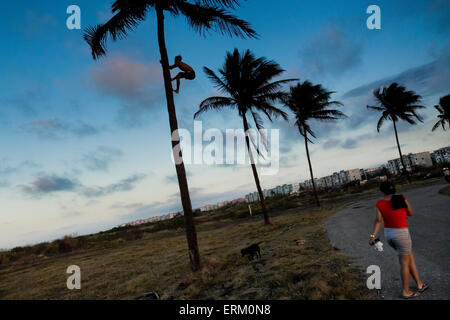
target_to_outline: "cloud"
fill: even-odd
[[[354,139],[351,138],[347,139],[341,144],[341,146],[344,149],[354,149],[358,147],[359,140],[358,139]]]
[[[373,122],[374,127],[381,115],[377,112],[370,111],[366,109],[366,105],[375,105],[376,102],[373,96],[373,91],[378,88],[389,86],[391,83],[396,82],[404,86],[409,90],[413,90],[422,96],[424,101],[431,98],[448,93],[448,85],[450,82],[450,44],[447,44],[436,57],[433,62],[417,67],[409,69],[399,74],[384,78],[348,91],[339,99],[345,104],[345,111],[350,117],[343,122],[347,128],[356,129]],[[421,111],[421,115],[425,117],[429,116],[430,112],[434,112],[431,107]],[[400,125],[402,130],[408,127],[402,123]]]
[[[76,189],[79,184],[75,181],[68,178],[60,177],[55,175],[53,176],[44,176],[39,178],[33,182],[29,185],[21,186],[23,192],[27,194],[34,195],[41,195],[53,193],[57,192],[72,191]]]
[[[119,99],[122,105],[117,114],[116,118],[116,122],[126,127],[134,127],[143,125],[146,122],[144,118],[149,115],[149,111],[157,102],[162,101],[164,91],[163,88],[163,80],[161,67],[159,64],[136,61],[128,57],[122,56],[118,56],[106,59],[93,67],[90,72],[94,87],[103,95]]]
[[[396,151],[398,150],[398,146],[396,144],[390,147],[384,148],[383,151],[384,152],[395,150]],[[404,150],[408,145],[409,144],[400,144],[400,148]]]
[[[64,192],[75,192],[88,198],[94,198],[109,195],[120,192],[132,191],[140,181],[144,180],[147,176],[143,174],[136,174],[112,184],[105,186],[92,186],[88,187],[82,184],[75,179],[69,177],[65,177],[57,175],[44,175],[44,174],[28,185],[19,186],[24,194],[36,196],[42,196]]]
[[[114,161],[123,156],[123,152],[121,150],[109,147],[99,146],[96,151],[88,153],[83,156],[83,161],[84,165],[88,170],[95,171],[108,171],[110,164]]]
[[[3,105],[5,114],[12,112],[18,112],[23,115],[28,116],[37,116],[38,110],[37,103],[41,104],[45,103],[46,99],[44,92],[45,90],[42,86],[38,84],[39,85],[31,85],[20,92],[14,95],[4,99],[4,102],[0,106]]]
[[[346,72],[356,67],[361,63],[363,50],[362,45],[350,35],[345,32],[337,25],[331,24],[323,28],[320,33],[316,34],[310,43],[305,46],[300,52],[303,67],[311,74],[338,76],[342,75]]]
[[[99,187],[98,186],[94,187],[82,187],[81,194],[87,197],[93,198],[94,197],[100,197],[108,195],[119,192],[131,191],[135,188],[136,184],[144,180],[147,176],[143,174],[136,174],[131,176],[116,183],[105,186]]]
[[[374,139],[378,137],[383,137],[392,133],[386,130],[382,133],[374,132],[356,135],[353,135],[353,137],[341,139],[333,137],[328,139],[322,146],[325,149],[339,149],[339,148],[348,150],[360,148],[363,142],[367,140]]]
[[[131,128],[140,127],[144,125],[149,123],[149,115],[150,117],[149,108],[147,108],[151,105],[144,106],[136,103],[126,103],[121,106],[117,112],[115,119],[116,123],[125,128]]]
[[[372,94],[373,90],[380,87],[387,86],[393,82],[396,82],[408,88],[408,89],[416,91],[424,96],[431,96],[431,95],[444,93],[448,91],[448,83],[450,83],[450,43],[447,43],[438,55],[433,62],[417,67],[409,69],[399,74],[378,80],[366,85],[354,89],[344,94],[343,98],[348,98],[361,97],[368,94]]]
[[[330,149],[339,147],[339,146],[341,142],[339,139],[333,138],[328,139],[322,146],[325,149]]]
[[[144,203],[140,202],[138,203],[132,203],[128,204],[120,203],[116,203],[110,206],[111,209],[121,209],[119,210],[125,209],[129,210],[130,209],[136,209],[141,208],[145,206]]]
[[[89,124],[80,121],[73,123],[69,123],[62,121],[58,119],[49,119],[47,120],[41,120],[35,121],[25,126],[25,130],[31,133],[36,135],[41,138],[48,139],[58,139],[65,138],[71,136],[82,138],[95,135],[99,133],[99,130],[95,127]]]
[[[8,159],[0,159],[0,188],[8,187],[10,184],[9,180],[15,175],[20,173],[28,169],[34,169],[39,167],[39,165],[38,165],[33,162],[29,161],[25,161],[18,164],[10,164],[8,163]]]
[[[176,174],[174,175],[169,175],[165,177],[165,179],[166,183],[173,184],[178,184],[178,178]],[[186,171],[187,178],[192,177],[192,173],[188,171]]]
[[[95,86],[102,93],[106,95],[116,97],[129,102],[135,102],[146,105],[151,104],[160,96],[162,85],[162,74],[160,65],[149,63],[134,61],[126,57],[116,57],[114,58],[106,59],[100,64],[95,66],[91,71],[92,78]]]

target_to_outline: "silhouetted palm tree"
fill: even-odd
[[[176,169],[185,219],[190,261],[192,270],[196,271],[200,269],[200,262],[195,225],[185,169],[181,153],[175,150],[180,141],[178,134],[178,126],[174,101],[169,62],[165,41],[165,30],[164,21],[166,12],[176,17],[181,16],[185,18],[189,26],[200,33],[213,30],[223,34],[244,37],[256,37],[256,33],[247,22],[241,20],[227,12],[226,9],[235,9],[239,4],[239,0],[193,0],[189,1],[183,0],[116,0],[112,5],[112,11],[115,15],[105,24],[88,28],[84,36],[92,51],[93,58],[95,59],[106,54],[106,42],[109,36],[113,41],[126,37],[129,31],[133,30],[152,10],[156,13],[155,17],[157,22],[157,35],[161,58],[169,118],[172,135],[172,144],[174,156],[177,160]]]
[[[319,84],[314,86],[310,81],[306,81],[290,88],[290,94],[283,98],[283,103],[295,114],[296,120],[295,124],[298,128],[300,133],[304,138],[307,158],[309,166],[312,184],[317,206],[320,207],[320,203],[314,179],[313,171],[309,151],[308,142],[313,143],[308,136],[309,135],[313,138],[317,138],[311,128],[309,123],[311,120],[328,121],[332,121],[346,117],[345,114],[338,110],[328,108],[334,105],[337,106],[342,106],[342,103],[335,101],[330,101],[333,92],[328,91]]]
[[[403,167],[403,173],[408,175],[402,154],[398,136],[397,123],[399,120],[403,120],[413,125],[417,124],[415,120],[423,122],[422,118],[416,111],[425,107],[417,104],[421,102],[421,96],[412,91],[407,91],[405,87],[401,86],[396,83],[393,83],[388,87],[376,89],[373,93],[378,103],[378,106],[367,106],[367,108],[381,112],[383,113],[377,124],[377,131],[379,132],[385,120],[392,120],[393,123],[396,140],[401,162]]]
[[[276,62],[267,60],[266,58],[257,58],[248,50],[241,54],[236,48],[233,53],[228,52],[223,67],[219,70],[220,76],[218,76],[211,70],[206,67],[204,69],[206,74],[224,96],[211,97],[203,101],[200,105],[199,111],[195,114],[194,118],[197,118],[202,113],[212,109],[219,110],[226,107],[234,109],[237,109],[239,115],[242,119],[245,132],[248,133],[250,126],[247,118],[248,114],[253,120],[259,132],[263,127],[263,122],[259,113],[263,113],[271,122],[273,117],[280,116],[287,120],[287,114],[274,106],[274,103],[280,100],[284,93],[281,90],[281,86],[285,83],[296,79],[282,80],[271,82],[272,79],[282,74],[284,71]],[[246,133],[246,142],[252,169],[266,225],[271,223],[270,218],[266,209],[264,196],[262,191],[258,174],[251,148],[249,135]],[[259,155],[259,149],[257,151]]]
[[[434,131],[440,126],[442,126],[443,130],[446,131],[446,126],[447,124],[450,129],[450,95],[446,95],[440,99],[439,105],[436,105],[435,107],[439,113],[438,118],[440,119],[434,126],[432,130],[433,131]]]

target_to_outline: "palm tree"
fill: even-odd
[[[176,150],[180,140],[178,133],[178,125],[172,87],[168,55],[165,42],[165,28],[164,21],[166,12],[176,17],[183,16],[190,27],[201,33],[212,30],[226,35],[255,38],[257,34],[246,21],[241,20],[227,12],[226,9],[234,9],[239,6],[239,0],[116,0],[112,5],[112,11],[115,15],[105,24],[88,28],[84,36],[92,51],[93,58],[97,59],[106,54],[106,42],[109,36],[113,41],[123,38],[141,22],[145,19],[148,13],[153,10],[156,14],[157,33],[162,65],[170,127],[172,133],[172,146],[175,159],[179,160],[176,164],[176,169],[182,204],[184,212],[189,253],[191,267],[194,272],[200,270],[200,258],[198,249],[197,238],[186,173],[181,153]]]
[[[423,122],[423,118],[416,111],[425,107],[417,104],[421,102],[421,96],[412,91],[407,91],[406,88],[396,83],[393,83],[388,87],[376,89],[373,93],[379,106],[367,106],[367,108],[381,112],[383,113],[377,124],[377,131],[379,132],[385,120],[391,120],[393,123],[397,146],[403,168],[403,173],[408,176],[399,141],[397,125],[399,120],[403,120],[413,125],[417,124],[416,120]]]
[[[305,81],[290,88],[290,92],[283,100],[284,105],[288,107],[294,114],[296,118],[295,124],[298,128],[299,132],[304,138],[307,158],[309,166],[313,190],[317,206],[320,207],[320,203],[314,179],[313,170],[309,151],[308,142],[313,143],[309,136],[316,139],[316,136],[309,123],[311,120],[328,121],[332,121],[346,117],[345,114],[338,110],[328,108],[334,105],[337,106],[342,106],[342,103],[335,101],[331,101],[331,96],[334,92],[328,91],[319,84],[314,85],[309,81]]]
[[[284,93],[281,90],[281,86],[285,83],[296,79],[282,80],[271,82],[272,79],[282,74],[284,71],[276,62],[267,60],[266,58],[257,58],[248,50],[241,54],[236,48],[233,53],[227,52],[226,58],[223,67],[219,70],[220,76],[218,76],[211,70],[206,67],[204,69],[206,74],[216,87],[224,96],[211,97],[203,101],[200,105],[199,111],[195,114],[194,118],[205,112],[213,109],[218,110],[228,107],[228,108],[237,109],[239,115],[242,119],[244,131],[246,132],[246,143],[253,173],[261,205],[264,218],[266,224],[271,224],[270,218],[267,211],[263,194],[260,183],[256,166],[250,145],[250,139],[249,134],[250,125],[247,118],[248,115],[252,118],[259,133],[263,126],[263,120],[259,113],[263,113],[271,122],[273,117],[281,116],[287,121],[287,114],[274,106],[274,103],[280,100]],[[259,155],[259,148],[257,152]]]
[[[440,99],[439,105],[434,106],[440,114],[438,116],[439,120],[434,126],[432,130],[433,131],[434,131],[440,126],[442,126],[443,130],[446,131],[446,126],[447,124],[450,129],[450,94],[445,96]]]

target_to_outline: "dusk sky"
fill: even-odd
[[[67,6],[75,4],[81,8],[82,28],[105,22],[111,17],[109,0],[35,1],[6,1],[0,14],[2,43],[0,57],[0,249],[50,240],[69,234],[83,234],[108,229],[121,223],[182,210],[170,147],[170,133],[157,43],[154,12],[126,39],[108,45],[108,55],[96,62],[92,59],[89,48],[82,38],[83,30],[67,30]],[[286,70],[283,77],[310,80],[336,92],[332,97],[345,105],[341,108],[350,118],[331,124],[313,123],[318,136],[311,153],[315,175],[321,177],[343,169],[376,167],[398,156],[392,127],[388,122],[378,134],[375,126],[380,115],[366,109],[366,105],[373,104],[372,91],[395,81],[422,95],[424,123],[414,126],[402,123],[399,134],[404,153],[430,151],[450,145],[449,131],[430,132],[438,114],[434,108],[440,97],[450,93],[450,2],[446,0],[410,1],[349,1],[248,0],[235,12],[239,17],[249,21],[260,36],[257,40],[245,40],[212,34],[203,37],[187,27],[184,18],[166,18],[166,40],[170,59],[179,54],[197,70],[197,80],[182,83],[181,94],[175,97],[180,127],[193,131],[193,116],[202,100],[217,93],[202,71],[203,65],[215,70],[222,66],[226,52],[236,48],[275,60]],[[193,207],[238,198],[256,190],[250,166],[223,166],[187,165]],[[280,169],[277,175],[260,177],[263,188],[303,181],[309,176],[303,141],[293,125],[279,120],[271,124],[266,120],[266,127],[280,129]],[[241,129],[241,122],[235,110],[202,114],[203,128]],[[381,7],[381,30],[368,30],[366,8],[373,3]]]

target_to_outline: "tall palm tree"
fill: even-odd
[[[208,98],[200,104],[199,111],[195,114],[194,118],[205,112],[213,109],[218,110],[228,107],[228,108],[237,109],[239,115],[242,119],[244,131],[246,132],[246,143],[253,173],[265,221],[266,224],[272,224],[266,208],[265,201],[251,148],[249,133],[250,126],[247,116],[252,118],[259,133],[263,126],[263,120],[259,113],[263,113],[271,122],[273,117],[281,116],[287,121],[287,114],[273,105],[285,94],[281,90],[282,85],[287,82],[296,80],[295,79],[281,80],[271,82],[274,78],[282,74],[284,71],[276,62],[268,60],[265,57],[257,58],[248,50],[242,53],[242,55],[236,48],[232,53],[228,51],[223,67],[219,70],[220,76],[217,76],[213,71],[206,67],[204,69],[205,73],[223,95]],[[259,149],[257,151],[259,155]]]
[[[298,128],[299,132],[304,138],[307,158],[309,166],[312,184],[313,189],[317,206],[320,207],[320,203],[314,179],[313,170],[309,151],[308,142],[313,143],[309,136],[316,138],[315,134],[310,125],[310,120],[331,121],[346,117],[345,114],[338,110],[328,108],[332,106],[343,106],[340,102],[331,100],[331,96],[334,92],[328,91],[319,84],[314,85],[309,81],[305,81],[290,88],[290,92],[287,96],[283,98],[283,102],[294,114],[296,118],[295,124]]]
[[[113,41],[123,38],[141,22],[146,19],[147,14],[151,11],[156,12],[157,33],[162,65],[170,127],[172,133],[172,146],[175,159],[179,160],[176,164],[176,169],[182,204],[184,212],[191,269],[197,272],[200,268],[200,258],[198,248],[196,231],[185,168],[181,153],[176,150],[180,140],[178,133],[178,125],[172,87],[168,55],[165,42],[165,12],[175,17],[183,16],[191,28],[201,33],[212,30],[226,35],[255,38],[257,34],[246,21],[240,20],[225,9],[236,9],[239,5],[239,0],[116,0],[112,5],[112,11],[115,15],[105,24],[88,28],[84,36],[92,51],[93,58],[96,59],[106,54],[106,42],[109,36]]]
[[[439,113],[438,118],[440,119],[434,126],[432,130],[433,131],[434,131],[440,126],[442,126],[443,130],[446,131],[446,126],[447,124],[450,129],[450,94],[445,96],[440,99],[439,105],[436,105],[435,107]]]
[[[423,118],[416,111],[425,107],[419,104],[421,101],[421,96],[412,91],[408,91],[405,87],[393,82],[389,87],[381,88],[376,89],[373,94],[379,106],[367,106],[369,109],[381,112],[383,113],[379,120],[377,126],[378,133],[386,120],[391,120],[393,123],[397,146],[400,158],[403,168],[403,173],[408,176],[407,168],[404,161],[399,141],[397,125],[398,121],[403,120],[412,125],[418,124],[415,121],[423,122]]]

